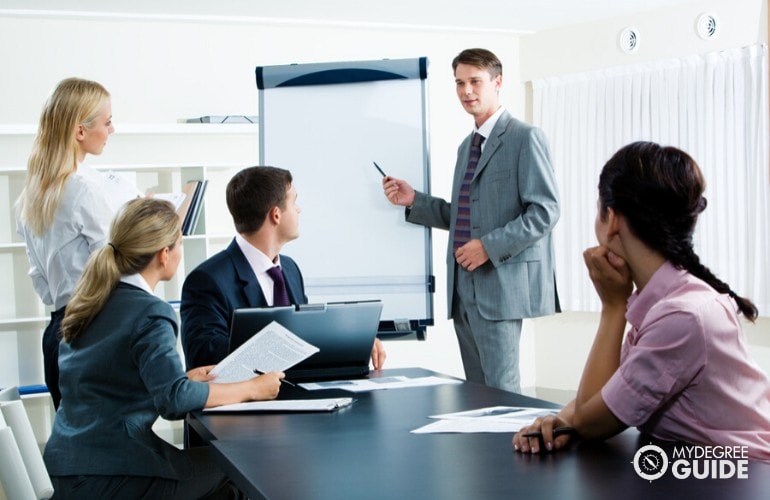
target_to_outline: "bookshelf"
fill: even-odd
[[[225,201],[225,187],[230,178],[243,167],[258,164],[258,126],[254,124],[118,124],[102,155],[87,157],[86,162],[98,170],[118,172],[134,180],[141,191],[166,192],[180,191],[187,181],[208,179],[208,184],[200,218],[192,234],[183,238],[183,258],[176,276],[172,281],[159,284],[156,290],[158,295],[171,302],[180,300],[182,282],[188,271],[211,255],[225,247],[235,234]],[[27,274],[28,264],[23,240],[16,234],[14,204],[21,191],[26,173],[26,161],[36,133],[36,125],[26,124],[0,124],[0,244],[0,276],[4,277],[4,286],[0,286],[0,386],[42,384],[43,380],[41,342],[42,332],[49,319],[50,311],[38,297]]]

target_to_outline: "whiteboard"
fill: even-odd
[[[434,279],[432,269],[430,228],[405,222],[403,209],[391,205],[382,192],[382,176],[373,166],[374,161],[389,175],[410,180],[415,189],[429,193],[429,166],[426,88],[427,58],[256,67],[259,96],[260,163],[291,170],[300,208],[300,237],[286,245],[282,251],[296,260],[304,277],[310,303],[368,300],[381,300],[383,304],[379,335],[413,336],[424,339],[426,327],[433,324]]]

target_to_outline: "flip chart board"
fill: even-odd
[[[381,173],[373,166],[375,161],[386,174],[408,180],[418,190],[430,192],[426,82],[428,61],[425,57],[410,59],[299,64],[256,67],[256,75],[259,98],[260,163],[291,170],[298,195],[298,204],[301,208],[299,238],[287,244],[282,251],[296,260],[302,270],[310,302],[381,300],[383,304],[379,335],[412,335],[424,339],[426,327],[433,324],[433,279],[430,229],[405,222],[403,208],[393,206],[383,195]]]

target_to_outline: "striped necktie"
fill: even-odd
[[[290,302],[284,276],[280,267],[281,266],[274,266],[267,270],[268,275],[272,278],[274,283],[273,306],[285,306],[290,305]]]
[[[459,195],[453,240],[453,248],[455,251],[471,239],[471,232],[470,211],[471,207],[470,198],[470,185],[475,173],[476,168],[481,154],[481,145],[485,138],[478,133],[474,133],[471,143],[469,158],[464,177],[459,191]]]

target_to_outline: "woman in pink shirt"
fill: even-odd
[[[600,174],[598,212],[595,229],[599,245],[584,251],[584,260],[602,304],[599,326],[575,399],[555,416],[538,419],[512,437],[515,450],[530,453],[564,448],[573,437],[567,433],[554,437],[553,428],[571,426],[582,439],[597,440],[608,438],[632,426],[659,439],[714,446],[743,446],[751,458],[770,461],[770,379],[749,355],[738,314],[753,322],[759,312],[750,300],[740,296],[702,264],[693,249],[692,236],[699,213],[706,209],[705,182],[696,161],[679,149],[641,141],[621,148],[607,163]],[[541,431],[543,439],[522,437],[522,433]],[[630,327],[623,342],[626,321]]]

